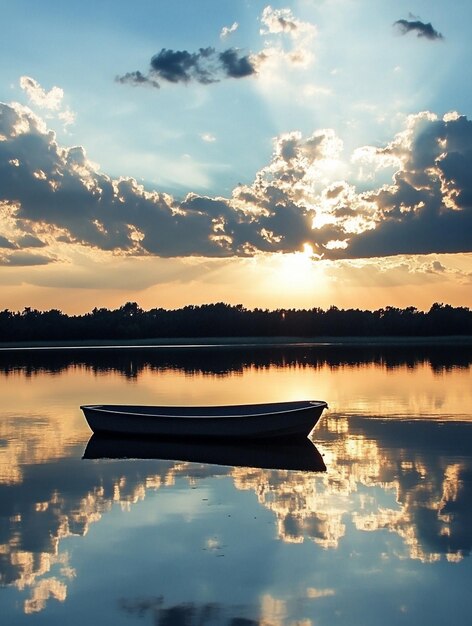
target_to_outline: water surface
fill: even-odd
[[[302,346],[288,346],[5,351],[0,353],[0,604],[3,624],[110,624],[327,625],[470,624],[469,590],[472,571],[470,556],[472,544],[472,357],[470,348],[456,346]],[[143,453],[141,459],[123,459],[115,448],[115,459],[84,458],[91,434],[78,407],[85,403],[190,404],[279,401],[296,399],[324,399],[330,404],[315,432],[298,455],[311,454],[322,460],[312,471],[289,470],[283,463],[262,463],[262,450],[253,450],[252,461],[237,465],[234,450],[201,450],[187,446]]]

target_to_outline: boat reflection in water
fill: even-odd
[[[307,438],[292,439],[287,441],[273,440],[268,444],[264,441],[242,440],[238,441],[218,440],[199,440],[177,439],[159,440],[126,437],[114,437],[94,434],[90,439],[84,453],[84,459],[153,459],[212,464],[227,466],[280,470],[291,470],[317,472],[326,472],[326,466],[320,453],[312,441]]]

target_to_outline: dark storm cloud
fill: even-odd
[[[165,194],[147,191],[132,178],[113,179],[100,172],[88,159],[82,146],[58,147],[55,135],[29,110],[20,105],[0,105],[0,207],[0,244],[4,265],[46,264],[52,261],[47,255],[33,254],[28,248],[43,246],[44,236],[64,245],[77,243],[87,247],[129,255],[226,257],[255,255],[259,252],[292,252],[301,250],[304,243],[311,243],[316,253],[332,259],[440,252],[472,252],[472,122],[453,113],[442,120],[430,114],[420,114],[409,119],[408,132],[401,133],[385,148],[376,150],[379,158],[389,157],[399,162],[392,184],[357,193],[353,185],[340,181],[326,186],[316,182],[316,172],[340,150],[335,133],[326,129],[304,139],[300,133],[289,133],[276,140],[272,162],[257,174],[252,184],[235,187],[231,198],[213,198],[191,193],[181,202]],[[322,227],[312,228],[313,218],[320,212]]]
[[[207,84],[218,82],[226,78],[243,78],[255,74],[256,70],[255,62],[250,55],[243,55],[238,49],[230,48],[222,52],[216,51],[213,47],[199,48],[198,52],[178,51],[163,49],[151,58],[149,71],[146,75],[139,71],[129,72],[116,78],[117,82],[131,84],[136,86],[143,85],[148,85],[159,88],[160,82],[179,83],[186,84],[192,82]]]
[[[411,21],[403,19],[395,21],[394,25],[399,29],[402,34],[406,34],[410,32],[416,32],[417,36],[426,38],[432,40],[439,40],[443,39],[443,35],[434,29],[431,23],[425,23],[421,21],[416,19]]]

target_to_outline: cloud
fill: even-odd
[[[256,73],[256,67],[255,58],[251,58],[248,56],[240,56],[238,50],[232,48],[218,54],[218,56],[226,77],[237,78],[241,78]]]
[[[224,249],[217,239],[215,217],[211,212],[192,208],[191,201],[185,209],[166,194],[147,191],[132,178],[113,179],[99,172],[96,166],[88,160],[84,149],[78,145],[63,149],[57,144],[55,135],[26,106],[1,104],[0,109],[0,134],[6,139],[0,142],[0,182],[1,198],[9,207],[9,218],[18,232],[33,234],[40,238],[44,232],[48,237],[105,250],[112,250],[126,254],[171,256],[190,255],[213,256],[229,256],[233,251]],[[218,219],[237,219],[226,202],[220,202]]]
[[[0,266],[13,266],[17,267],[24,266],[29,266],[46,265],[55,261],[46,255],[35,254],[26,252],[17,251],[7,256],[0,256]]]
[[[460,252],[472,251],[472,186],[468,172],[472,166],[472,123],[466,117],[450,114],[441,119],[431,113],[423,113],[410,117],[407,131],[398,135],[394,141],[379,152],[400,159],[401,166],[394,176],[394,183],[363,195],[364,199],[375,203],[378,210],[375,229],[358,234],[349,247],[349,255],[375,256],[397,254]]]
[[[264,27],[260,29],[261,35],[287,33],[296,38],[308,34],[313,35],[315,31],[315,27],[310,23],[302,21],[294,17],[290,9],[285,8],[279,9],[274,9],[269,5],[262,10],[261,21]]]
[[[313,248],[314,256],[328,259],[380,257],[387,255],[472,252],[472,122],[456,113],[447,114],[442,119],[427,111],[409,117],[405,129],[383,148],[366,146],[354,152],[372,172],[362,177],[362,191],[358,190],[349,155],[345,156],[343,142],[332,129],[320,129],[305,138],[298,130],[275,138],[271,161],[258,172],[251,183],[236,186],[230,197],[209,197],[190,192],[184,200],[178,201],[167,193],[147,190],[134,179],[125,177],[112,179],[89,160],[82,146],[63,147],[57,143],[55,134],[29,109],[18,104],[0,104],[0,247],[21,252],[27,248],[43,246],[46,253],[55,254],[54,243],[63,249],[69,245],[128,256],[185,257],[229,257],[300,251],[307,243]],[[394,170],[389,184],[376,183],[385,168]],[[37,262],[50,262],[46,254],[26,257]],[[9,264],[21,261],[20,257],[12,256]]]
[[[201,48],[196,52],[163,48],[151,58],[147,73],[137,70],[116,76],[115,81],[123,84],[160,88],[163,83],[180,84],[198,83],[208,85],[230,78],[239,79],[257,75],[263,67],[267,67],[269,73],[278,73],[281,61],[292,65],[306,66],[312,59],[311,44],[316,31],[315,25],[296,19],[289,9],[274,9],[268,5],[262,12],[260,34],[270,38],[264,45],[263,49],[257,52],[244,53],[239,49],[232,47],[220,52],[212,47]],[[280,42],[274,43],[274,38],[280,37],[288,33],[292,43],[287,51]],[[225,39],[239,27],[235,21],[232,26],[222,28],[220,39]]]
[[[260,19],[261,23],[260,34],[266,38],[265,46],[260,55],[264,55],[263,60],[271,73],[277,75],[284,63],[293,66],[307,67],[314,59],[312,44],[317,31],[313,24],[299,20],[292,13],[288,8],[274,9],[269,5],[264,8]],[[290,45],[285,44],[288,37]]]
[[[20,86],[28,96],[31,102],[42,108],[53,110],[57,110],[61,108],[64,93],[62,89],[56,86],[52,87],[49,91],[44,90],[37,81],[30,77],[26,76],[22,76],[20,79]]]
[[[38,81],[28,76],[20,76],[20,87],[27,95],[31,104],[41,109],[56,112],[58,118],[67,126],[75,122],[75,113],[72,112],[69,107],[63,107],[64,92],[62,88],[54,86],[48,91],[42,88]]]
[[[439,40],[443,39],[443,35],[434,29],[431,23],[425,23],[417,19],[411,21],[403,19],[395,21],[394,26],[398,27],[398,28],[403,35],[407,34],[410,32],[416,32],[418,37],[423,37],[432,40]]]
[[[244,55],[240,50],[233,48],[220,52],[211,47],[199,48],[198,52],[178,51],[163,49],[151,58],[150,67],[146,75],[139,71],[129,72],[116,78],[117,82],[130,84],[135,86],[146,85],[159,88],[161,82],[189,84],[187,83],[194,82],[206,85],[218,82],[227,78],[243,78],[255,74],[257,70],[257,58],[250,55]]]
[[[17,241],[17,245],[21,248],[32,248],[45,247],[47,244],[36,236],[29,234],[25,234],[20,237]]]
[[[0,248],[15,249],[16,246],[7,238],[1,235],[0,236]]]
[[[223,39],[227,38],[229,36],[237,30],[239,26],[238,22],[234,22],[230,27],[223,27],[220,34],[220,38]]]
[[[424,271],[427,273],[434,274],[442,274],[447,271],[447,269],[441,262],[437,261],[434,261],[426,267]]]
[[[153,87],[156,88],[160,88],[159,82],[148,75],[144,75],[139,71],[132,71],[134,72],[129,72],[121,76],[117,76],[115,80],[122,84],[129,84],[133,86],[140,86],[140,85]]]
[[[211,133],[207,133],[209,132],[200,134],[201,139],[205,142],[209,143],[213,143],[216,141],[216,137]]]

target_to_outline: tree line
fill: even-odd
[[[343,309],[332,306],[325,310],[320,308],[304,309],[247,309],[242,304],[232,305],[224,303],[207,304],[198,306],[191,305],[175,310],[156,308],[145,311],[136,302],[128,302],[117,309],[95,308],[90,312],[80,315],[69,315],[56,309],[41,311],[26,306],[23,311],[13,312],[7,309],[0,312],[0,341],[116,340],[196,337],[346,337],[404,336],[408,337],[462,335],[472,335],[472,311],[466,307],[453,307],[447,304],[434,303],[428,311],[421,311],[414,307],[400,308],[389,306],[375,310]]]

